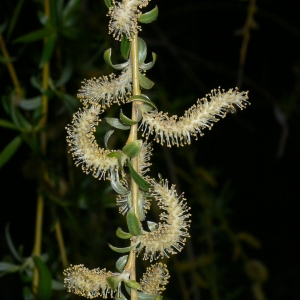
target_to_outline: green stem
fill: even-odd
[[[133,95],[139,95],[140,93],[139,77],[138,54],[138,38],[137,33],[131,41],[131,51],[132,73]],[[125,267],[126,270],[130,271],[130,277],[132,280],[136,280],[136,273],[135,260],[136,258],[135,251],[131,251],[128,261]],[[138,195],[139,189],[137,185],[132,178],[131,183],[131,187],[132,199],[133,207],[139,220],[138,209]],[[137,140],[138,124],[131,126],[131,128],[127,143],[132,142]],[[137,101],[133,101],[132,106],[132,117],[131,115],[132,120],[138,120],[138,107],[139,103]],[[132,165],[135,170],[138,171],[138,167],[139,162],[137,157],[132,159]],[[131,289],[131,300],[138,300],[137,292],[133,289]],[[130,245],[134,244],[133,240]]]

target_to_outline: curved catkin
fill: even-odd
[[[65,277],[64,280],[64,284],[67,288],[68,292],[71,292],[78,295],[91,299],[100,296],[105,299],[109,296],[113,297],[113,291],[107,283],[106,278],[112,276],[113,274],[112,272],[106,271],[106,269],[101,270],[98,268],[90,270],[82,265],[78,265],[72,266],[64,270],[63,273]]]
[[[140,243],[136,248],[138,254],[144,249],[144,259],[150,259],[150,261],[165,257],[169,257],[169,254],[175,254],[181,251],[185,243],[187,237],[189,237],[188,230],[190,226],[190,216],[192,215],[187,212],[191,209],[186,205],[186,200],[183,195],[178,196],[174,184],[168,189],[168,181],[164,180],[157,184],[153,179],[151,182],[152,186],[151,190],[151,194],[156,200],[159,206],[163,211],[160,215],[160,220],[163,221],[159,223],[157,229],[139,236],[133,237],[135,243]]]
[[[143,114],[143,119],[139,129],[143,130],[143,136],[146,135],[147,140],[150,134],[155,134],[154,140],[163,145],[166,141],[168,148],[175,144],[177,146],[191,143],[191,136],[193,136],[197,139],[198,135],[203,136],[202,130],[206,128],[212,129],[211,128],[220,118],[224,118],[228,112],[235,112],[235,105],[241,109],[244,109],[248,103],[248,92],[240,92],[236,89],[231,89],[226,92],[220,89],[215,89],[204,98],[198,100],[196,105],[194,105],[183,114],[185,115],[177,120],[177,115],[170,117],[165,113],[155,111],[146,113]]]
[[[130,40],[142,28],[138,24],[138,19],[141,15],[141,11],[138,8],[144,7],[148,5],[149,0],[124,0],[120,2],[113,0],[112,4],[107,15],[110,17],[109,26],[109,34],[112,34],[116,40],[121,40],[123,34]]]
[[[140,282],[141,286],[140,290],[144,293],[152,295],[157,295],[164,291],[170,277],[168,270],[166,265],[162,263],[156,263],[147,268],[146,274],[145,272]]]
[[[100,179],[102,178],[113,179],[117,178],[121,175],[123,175],[123,169],[120,169],[120,165],[116,157],[107,157],[108,154],[112,152],[99,147],[95,138],[94,133],[98,124],[101,120],[99,116],[103,111],[99,105],[94,105],[89,108],[84,108],[73,114],[72,124],[66,127],[68,135],[67,138],[67,142],[70,147],[75,164],[77,166],[81,165],[83,171],[87,174],[92,172],[93,176]],[[125,163],[125,156],[121,161],[121,168]]]
[[[104,109],[104,107],[109,107],[113,103],[125,103],[127,99],[131,96],[132,90],[132,84],[131,65],[129,59],[128,65],[122,72],[118,77],[113,73],[108,76],[103,76],[99,78],[92,78],[88,80],[82,81],[83,85],[79,91],[77,96],[84,105],[91,104],[101,105]]]

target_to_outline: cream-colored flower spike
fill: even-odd
[[[100,179],[117,179],[121,176],[123,176],[123,171],[122,167],[125,165],[126,156],[122,156],[120,162],[119,162],[117,157],[108,157],[107,155],[113,152],[99,147],[95,139],[94,132],[96,131],[96,127],[101,120],[98,116],[103,112],[100,105],[94,105],[89,108],[85,108],[81,109],[73,115],[72,124],[66,127],[68,135],[67,138],[67,143],[69,144],[76,167],[77,166],[81,165],[83,171],[87,174],[92,172],[93,176]]]
[[[164,211],[160,215],[160,220],[163,221],[159,223],[157,229],[132,238],[134,242],[140,244],[135,248],[138,254],[143,250],[145,250],[144,255],[144,259],[150,259],[150,261],[165,257],[169,257],[169,254],[175,254],[183,249],[187,237],[189,237],[188,230],[190,226],[190,216],[192,215],[187,212],[191,209],[186,205],[186,200],[182,195],[178,196],[174,184],[169,189],[167,180],[162,180],[160,184],[152,180],[151,183],[152,184],[151,193],[158,203],[159,207]]]
[[[94,104],[99,105],[103,107],[109,107],[113,103],[121,104],[119,102],[125,103],[127,99],[131,96],[132,88],[131,81],[132,83],[132,74],[130,60],[128,60],[128,66],[124,68],[121,74],[117,78],[114,73],[107,76],[103,76],[99,78],[93,78],[82,82],[83,84],[77,96],[80,100],[85,106]]]
[[[105,299],[108,298],[109,293],[112,298],[113,296],[113,291],[108,284],[107,280],[105,279],[113,275],[113,273],[105,269],[101,270],[98,268],[90,270],[81,264],[69,267],[70,268],[65,269],[63,273],[65,277],[64,281],[64,285],[66,286],[68,291],[81,296],[91,299],[100,296]]]
[[[166,289],[165,287],[167,284],[170,277],[168,270],[166,265],[162,263],[157,263],[147,268],[147,272],[143,274],[143,276],[140,283],[141,283],[141,291],[144,293],[151,295],[156,295],[160,294]]]
[[[169,117],[166,113],[154,111],[143,114],[143,119],[139,129],[143,131],[143,135],[145,135],[148,140],[149,134],[155,134],[154,140],[163,145],[166,141],[168,148],[175,144],[177,146],[191,143],[191,136],[197,137],[203,135],[202,130],[206,128],[210,129],[213,125],[213,123],[218,121],[220,117],[224,118],[228,112],[235,111],[235,105],[241,109],[245,108],[248,103],[248,92],[240,92],[236,89],[231,89],[226,92],[220,89],[215,89],[204,98],[198,100],[196,105],[194,105],[186,111],[183,117],[180,117],[178,121],[176,116]]]
[[[121,2],[113,0],[113,6],[109,8],[108,16],[111,18],[109,24],[109,33],[113,35],[116,40],[121,40],[123,34],[130,40],[141,28],[138,24],[138,19],[142,13],[138,8],[146,7],[150,0],[124,0]]]

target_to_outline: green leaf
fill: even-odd
[[[32,32],[19,37],[12,42],[15,43],[25,43],[32,42],[43,39],[44,38],[50,35],[50,34],[54,31],[48,28],[42,28],[44,29],[39,29]]]
[[[120,180],[116,180],[112,179],[110,182],[113,189],[119,194],[128,194],[130,191],[125,188],[119,181]]]
[[[12,97],[10,100],[10,111],[11,117],[15,125],[19,127],[22,131],[26,131],[28,132],[32,130],[32,126],[31,125],[23,115],[17,110],[15,105],[14,104],[14,100]]]
[[[141,116],[140,119],[137,121],[135,121],[129,118],[123,114],[122,109],[120,112],[120,120],[125,124],[130,126],[133,125],[137,124],[141,119]]]
[[[19,0],[17,4],[15,7],[12,17],[10,18],[10,22],[7,35],[7,38],[8,40],[16,24],[19,17],[22,6],[24,2],[24,0]]]
[[[72,14],[77,12],[79,4],[80,5],[82,1],[83,0],[69,0],[64,9],[63,10],[63,19],[65,23],[68,20]]]
[[[143,74],[139,73],[139,76],[140,86],[145,89],[151,89],[153,87],[154,83],[154,82],[149,79],[145,76]]]
[[[114,127],[122,130],[126,130],[130,129],[130,126],[127,126],[121,123],[119,119],[115,118],[105,118],[107,123]]]
[[[158,295],[153,295],[147,294],[140,292],[138,292],[138,299],[141,300],[154,300],[156,299]]]
[[[154,65],[156,61],[157,56],[153,51],[152,54],[153,61],[146,64],[141,65],[140,68],[141,69],[145,71],[151,69]]]
[[[146,217],[144,210],[144,198],[143,194],[139,191],[138,198],[138,214],[141,221],[144,221]]]
[[[139,244],[137,243],[129,247],[120,248],[112,246],[113,245],[108,244],[111,249],[116,252],[121,253],[125,253],[129,252],[134,249],[135,249],[135,247]]]
[[[126,219],[127,223],[129,232],[134,236],[143,235],[142,228],[138,219],[132,207],[127,214],[126,217]]]
[[[14,245],[10,235],[9,229],[9,225],[8,223],[5,227],[5,235],[6,241],[8,245],[10,251],[14,257],[14,258],[20,262],[24,261],[23,260],[22,258],[17,251]]]
[[[157,109],[156,105],[152,102],[148,96],[142,94],[140,95],[135,95],[129,98],[128,103],[134,101],[139,101],[147,104],[151,106],[157,110]]]
[[[107,64],[114,68],[118,70],[121,70],[125,68],[129,64],[128,61],[124,63],[120,64],[118,64],[114,65],[111,61],[111,48],[110,48],[104,52],[104,59]]]
[[[127,262],[128,256],[129,255],[125,255],[121,257],[117,260],[116,265],[117,270],[121,273],[122,273],[125,266]]]
[[[132,158],[136,156],[137,156],[140,151],[142,147],[143,141],[141,140],[137,140],[125,145],[122,149],[122,150],[127,156]]]
[[[51,288],[52,283],[51,274],[48,268],[42,260],[38,256],[34,256],[33,258],[36,266],[38,268],[39,276],[38,295],[38,299],[42,300],[46,300],[50,299],[52,291],[52,286]]]
[[[105,3],[108,9],[109,8],[112,6],[112,0],[104,0]]]
[[[72,63],[70,59],[68,59],[66,65],[63,70],[61,76],[55,83],[55,87],[59,87],[64,85],[68,82],[71,77],[73,70],[73,68]]]
[[[114,299],[117,300],[127,300],[127,299],[121,292],[120,295],[116,295]]]
[[[146,191],[148,191],[150,187],[150,184],[137,173],[134,169],[129,159],[127,161],[129,168],[130,173],[132,177],[132,178],[140,188]]]
[[[110,137],[114,132],[114,130],[111,130],[107,131],[104,137],[104,143],[106,148],[108,148],[108,141]],[[118,154],[120,155],[119,152]]]
[[[114,290],[116,290],[117,289],[119,285],[122,280],[119,276],[109,276],[111,277],[107,277],[106,280],[111,288]]]
[[[7,262],[0,262],[0,272],[4,272],[9,273],[7,272],[11,273],[16,272],[20,269],[20,266]]]
[[[27,286],[26,285],[23,289],[23,296],[24,300],[35,300],[35,298],[33,294],[31,289]]]
[[[158,8],[156,5],[155,8],[148,12],[143,14],[138,18],[138,22],[148,24],[146,23],[150,23],[157,19],[158,13]]]
[[[116,236],[120,238],[121,239],[130,239],[132,236],[132,234],[125,232],[119,227],[118,228],[116,231]]]
[[[130,280],[130,279],[123,282],[129,287],[135,290],[138,290],[141,286],[139,283],[134,280]]]
[[[145,42],[142,38],[139,37],[138,40],[138,57],[139,65],[142,65],[144,62],[146,58],[147,54],[147,46]]]
[[[0,34],[2,34],[5,30],[7,26],[7,21],[4,22],[4,23],[0,25]]]
[[[27,110],[33,110],[41,106],[41,96],[39,96],[29,99],[24,99],[19,102],[19,105],[22,109]]]
[[[106,157],[113,158],[119,158],[121,155],[121,153],[117,151],[112,151],[114,152],[110,152],[110,153],[106,155]]]
[[[56,32],[52,32],[47,39],[43,49],[41,60],[39,66],[39,67],[43,67],[44,64],[49,61],[53,53],[56,43],[57,38],[57,34]]]
[[[4,164],[11,158],[18,149],[20,146],[22,142],[22,140],[20,136],[16,136],[2,151],[0,154],[0,170]]]
[[[19,127],[18,127],[14,124],[6,120],[2,119],[0,119],[0,127],[2,127],[15,130],[20,130]]]
[[[131,44],[129,40],[127,39],[125,35],[122,36],[121,44],[120,48],[122,56],[124,57],[124,59],[128,60],[130,51]]]
[[[160,294],[157,298],[154,299],[156,300],[163,300],[163,298]]]

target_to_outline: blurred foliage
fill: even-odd
[[[104,1],[91,1],[72,0],[60,1],[50,0],[50,18],[45,15],[43,1],[6,0],[1,2],[1,22],[0,26],[1,42],[0,66],[2,106],[0,120],[2,135],[0,159],[1,172],[8,172],[13,165],[19,165],[17,172],[22,172],[23,182],[14,183],[14,188],[20,190],[20,201],[26,202],[14,220],[20,217],[21,222],[10,226],[15,228],[11,234],[7,225],[5,239],[0,242],[8,245],[1,257],[0,270],[0,295],[1,299],[33,299],[32,288],[33,271],[36,267],[40,273],[39,299],[66,299],[70,297],[62,287],[63,254],[59,242],[62,234],[68,262],[73,264],[82,263],[91,268],[103,264],[108,268],[114,269],[115,254],[110,251],[107,243],[118,245],[114,229],[125,222],[115,208],[115,199],[110,186],[76,170],[67,151],[64,127],[70,122],[72,113],[78,109],[79,103],[75,96],[82,80],[111,73],[111,68],[103,62],[103,53],[108,48],[116,45],[107,34],[107,8]],[[210,166],[199,157],[199,151],[205,142],[201,141],[172,154],[170,150],[165,148],[159,152],[154,145],[154,153],[159,153],[152,161],[154,174],[160,171],[155,165],[164,165],[171,182],[177,184],[178,190],[186,190],[189,204],[192,208],[193,218],[191,237],[183,254],[172,258],[170,273],[174,274],[167,289],[165,299],[226,299],[264,299],[262,284],[267,280],[268,272],[263,262],[249,258],[258,256],[256,249],[260,249],[260,241],[250,232],[233,230],[231,226],[232,208],[231,201],[235,196],[229,182],[223,181],[224,175],[214,165]],[[148,48],[155,47],[156,42],[170,52],[165,62],[160,62],[158,69],[160,76],[151,71],[156,83],[151,96],[155,103],[160,103],[160,109],[173,113],[184,110],[195,98],[194,92],[183,94],[181,87],[196,84],[200,92],[207,93],[207,81],[211,80],[213,86],[216,73],[235,78],[235,73],[216,62],[201,61],[201,57],[183,50],[186,43],[183,36],[180,48],[175,48],[155,23],[152,29],[158,41],[149,39]],[[278,121],[285,133],[288,118],[293,119],[298,110],[299,84],[295,85],[292,93],[287,94],[278,101],[263,87],[247,77],[239,78],[271,102],[276,109]],[[31,256],[33,246],[35,199],[42,196],[45,201],[41,256]],[[209,74],[205,80],[196,77],[194,68],[185,66],[182,57],[190,57],[190,64],[198,64]],[[163,78],[168,78],[167,73],[186,72],[181,84],[169,79],[167,85],[171,92],[167,92],[163,87]],[[43,89],[43,70],[50,61],[50,73],[47,83],[47,89]],[[237,16],[236,28],[246,19],[248,2],[242,4],[243,17]],[[48,98],[47,123],[41,122],[45,116],[42,103],[43,95]],[[239,33],[243,35],[249,29],[258,28],[252,18]],[[98,140],[102,141],[108,127],[104,123],[97,131]],[[13,241],[26,231],[24,248]],[[116,134],[110,140],[110,147],[126,138]],[[277,155],[283,154],[285,139],[283,135]],[[248,126],[239,116],[234,121],[244,128]],[[166,67],[171,56],[179,66]],[[117,109],[112,107],[107,114],[114,117],[117,113]],[[176,92],[178,86],[178,96],[170,102],[169,95]],[[179,13],[175,8],[168,13],[173,16]],[[47,140],[47,148],[43,149],[43,135]],[[295,68],[299,80],[299,64]],[[236,62],[239,56],[237,43],[236,56]],[[25,196],[22,190],[31,191]],[[19,204],[11,205],[12,210]],[[152,214],[159,213],[153,208]],[[19,273],[19,277],[9,273]],[[114,61],[122,60],[115,56]]]

